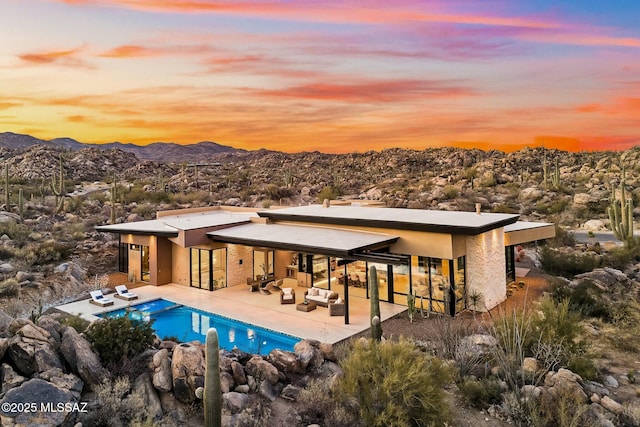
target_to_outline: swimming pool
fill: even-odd
[[[293,351],[293,346],[301,339],[295,337],[197,309],[181,305],[165,299],[158,299],[151,301],[134,305],[130,307],[102,313],[99,317],[115,317],[124,316],[128,311],[130,318],[138,320],[145,320],[154,319],[153,327],[157,335],[163,338],[174,337],[183,342],[196,341],[205,342],[207,330],[211,327],[215,327],[218,332],[220,347],[229,350],[237,348],[246,352],[265,355],[275,348],[289,351]]]

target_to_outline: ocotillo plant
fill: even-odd
[[[382,329],[380,321],[379,289],[378,288],[379,284],[377,276],[377,269],[372,265],[369,270],[369,290],[371,309],[370,308],[371,328],[371,335],[373,340],[380,341],[382,337]]]
[[[612,184],[612,192],[610,200],[610,205],[607,209],[612,230],[616,238],[627,243],[631,241],[633,237],[634,228],[633,213],[633,203],[631,198],[627,198],[626,194],[625,169],[623,165],[621,179],[619,188],[620,200],[617,197],[616,187]]]
[[[222,398],[220,378],[219,359],[219,342],[216,328],[211,328],[207,331],[206,342],[206,350],[205,354],[206,360],[205,383],[204,389],[200,387],[196,391],[196,396],[203,398],[205,427],[221,427],[222,409]]]

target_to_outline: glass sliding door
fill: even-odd
[[[227,286],[226,259],[226,248],[212,250],[192,248],[190,252],[190,286],[211,291],[222,288]]]
[[[148,282],[150,279],[150,269],[149,254],[150,256],[149,246],[141,246],[141,280]]]
[[[129,274],[129,244],[120,242],[119,244],[118,267],[118,271],[124,273]]]

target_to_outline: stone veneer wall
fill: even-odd
[[[506,282],[504,236],[504,230],[500,228],[475,236],[467,236],[466,241],[466,264],[467,296],[476,291],[482,295],[481,306],[476,309],[483,311],[495,307],[506,299]]]
[[[253,277],[253,248],[249,246],[230,244],[227,247],[227,286],[233,286],[242,284],[246,285],[246,277]],[[240,265],[240,260],[242,260],[242,265]]]

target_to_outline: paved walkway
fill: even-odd
[[[350,324],[345,326],[343,316],[330,316],[327,308],[318,306],[316,310],[308,312],[297,311],[294,304],[280,305],[279,292],[274,292],[270,295],[263,295],[258,292],[249,292],[247,287],[243,285],[229,287],[211,292],[174,284],[159,286],[144,286],[131,290],[140,297],[136,300],[129,302],[114,298],[114,306],[102,307],[91,304],[85,300],[58,306],[58,310],[79,315],[91,321],[96,319],[96,314],[159,298],[163,298],[177,303],[235,319],[248,323],[302,338],[308,338],[330,343],[337,343],[369,328],[369,320],[370,300],[350,296]],[[385,320],[408,309],[404,306],[381,302],[381,318]],[[297,287],[295,291],[297,302],[302,302],[305,288]]]

